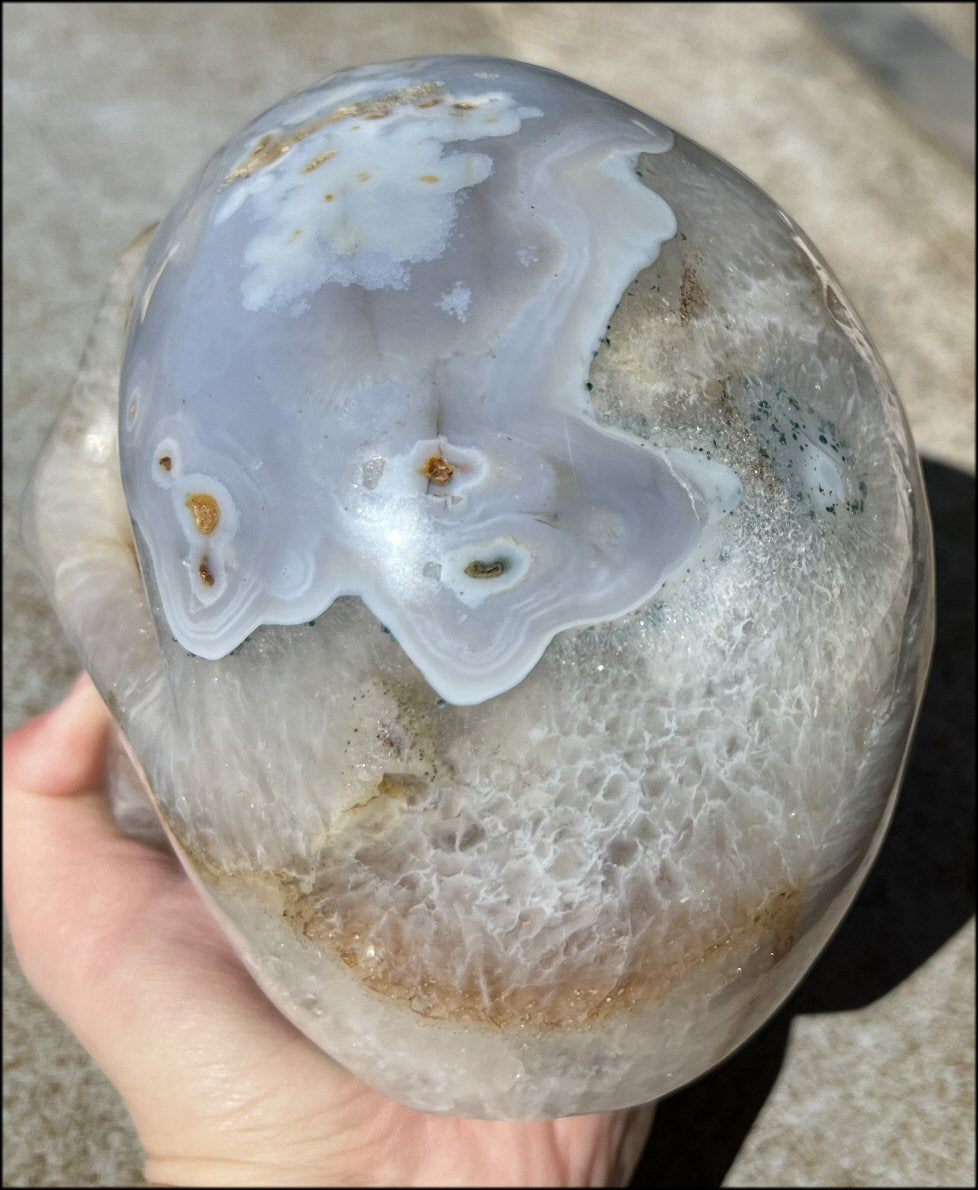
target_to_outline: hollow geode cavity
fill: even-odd
[[[26,503],[26,536],[66,629],[110,707],[176,850],[259,984],[300,1029],[365,1081],[418,1109],[488,1117],[548,1116],[617,1108],[660,1097],[720,1061],[774,1010],[812,962],[855,894],[885,830],[924,681],[934,631],[930,532],[919,468],[894,390],[857,317],[801,229],[733,168],[636,110],[559,74],[500,59],[442,57],[346,70],[264,113],[211,158],[149,241],[136,242],[118,264],[75,389],[40,460]]]

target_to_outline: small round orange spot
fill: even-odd
[[[204,586],[211,587],[214,585],[215,581],[214,577],[209,568],[209,562],[206,556],[200,562],[198,568],[199,577]]]
[[[171,456],[165,455],[160,457],[158,461],[160,467],[168,472],[172,469],[172,461]]]
[[[332,202],[335,196],[331,193],[328,193],[323,196],[325,202]]]

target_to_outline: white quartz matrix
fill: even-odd
[[[118,811],[136,829],[147,787],[171,842],[262,988],[298,1027],[371,1085],[423,1110],[501,1119],[618,1109],[664,1095],[721,1060],[772,1013],[815,958],[856,892],[886,828],[925,677],[934,628],[930,531],[919,469],[895,392],[857,317],[803,232],[744,177],[704,150],[609,96],[541,68],[489,58],[444,57],[349,69],[267,111],[216,153],[153,235],[120,260],[76,386],[44,452],[26,500],[25,534],[65,625],[118,721],[131,761],[115,767]]]

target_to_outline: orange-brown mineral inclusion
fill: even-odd
[[[190,510],[194,518],[196,528],[201,534],[208,535],[214,531],[220,521],[220,509],[216,500],[212,495],[205,493],[191,493],[186,499],[185,504]]]
[[[431,482],[442,485],[448,482],[454,474],[454,467],[449,461],[440,456],[431,456],[421,471]]]

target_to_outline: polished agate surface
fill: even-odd
[[[924,681],[933,634],[931,538],[918,465],[897,397],[857,317],[803,231],[737,171],[649,117],[570,78],[514,61],[448,56],[350,69],[273,107],[215,153],[156,231],[119,261],[77,385],[45,449],[26,502],[26,535],[62,619],[122,729],[113,790],[121,820],[145,831],[147,791],[170,841],[259,984],[300,1029],[367,1082],[420,1109],[499,1118],[557,1115],[627,1106],[661,1096],[711,1067],[763,1023],[810,965],[852,899],[885,831]]]

